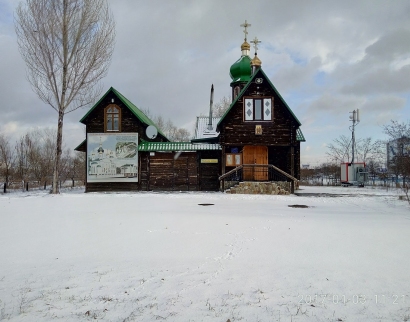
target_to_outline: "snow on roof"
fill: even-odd
[[[209,117],[205,116],[198,116],[197,119],[195,133],[195,138],[193,139],[200,139],[213,138],[218,136],[219,134],[220,133],[216,132],[216,127],[220,119],[221,118],[213,117],[212,120],[212,130],[208,130]]]
[[[188,151],[209,150],[221,150],[221,146],[218,144],[194,144],[190,142],[143,142],[138,146],[138,151],[145,151],[143,152],[152,151]]]

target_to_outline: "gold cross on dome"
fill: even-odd
[[[244,27],[244,31],[243,31],[245,35],[245,40],[246,42],[248,32],[247,29],[247,28],[251,26],[251,24],[247,23],[247,20],[245,20],[245,23],[241,24],[240,27]]]
[[[262,42],[261,41],[260,42],[256,36],[252,41],[249,41],[254,44],[255,45],[253,45],[255,49],[255,53],[257,52],[258,48],[258,44]]]

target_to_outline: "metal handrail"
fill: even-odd
[[[224,179],[232,175],[233,174],[241,173],[242,172],[244,168],[263,168],[265,167],[269,169],[270,168],[278,172],[287,178],[291,181],[291,193],[293,193],[295,189],[298,189],[299,181],[298,179],[294,177],[277,167],[273,165],[269,164],[243,164],[231,170],[224,174],[219,177],[219,181],[223,181],[221,184],[222,184],[221,189],[223,185],[224,186]]]
[[[228,172],[222,175],[218,178],[219,180],[220,181],[230,175],[242,169],[243,167],[243,165],[241,165],[235,168],[236,169],[231,170]]]
[[[274,169],[293,181],[298,182],[299,180],[284,171],[273,165],[269,164],[243,164],[228,172],[222,175],[218,178],[219,180],[220,181],[225,178],[231,174],[236,172],[244,167],[266,167],[270,168],[269,167]]]

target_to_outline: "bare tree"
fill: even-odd
[[[328,156],[332,158],[335,162],[339,162],[348,161],[350,160],[351,146],[351,138],[349,138],[343,135],[340,136],[340,137],[333,140],[333,143],[327,145],[328,151],[326,152]]]
[[[372,160],[377,163],[381,163],[385,160],[386,154],[385,143],[379,140],[373,141],[372,137],[367,137],[367,138],[356,140],[356,147],[355,147],[357,159],[366,163]]]
[[[404,122],[401,123],[397,121],[391,120],[390,124],[387,124],[383,126],[383,132],[388,136],[389,140],[396,140],[404,137],[409,138],[410,138],[410,121]]]
[[[174,136],[170,138],[171,141],[178,142],[186,142],[190,141],[191,137],[191,135],[189,131],[184,128],[180,128],[175,131]]]
[[[213,116],[216,117],[222,117],[226,111],[227,111],[230,106],[232,102],[231,98],[225,96],[221,98],[220,101],[213,106]]]
[[[169,140],[173,142],[185,142],[190,141],[191,135],[189,131],[184,128],[178,128],[169,118],[166,122],[163,117],[159,116],[153,115],[149,109],[143,109],[142,112],[147,116],[154,122],[158,129],[162,131]]]
[[[15,147],[16,163],[15,165],[16,169],[15,170],[16,178],[20,180],[26,180],[26,178],[28,174],[28,163],[27,159],[28,149],[27,143],[26,136],[22,136],[16,143]]]
[[[43,129],[35,129],[28,132],[23,136],[20,139],[15,146],[15,164],[14,171],[16,174],[16,178],[26,181],[30,180],[34,180],[40,183],[48,180],[49,181],[53,174],[53,169],[56,145],[56,129],[45,128]]]
[[[6,184],[8,184],[10,179],[11,175],[14,165],[14,158],[15,160],[14,150],[11,146],[8,138],[3,135],[0,135],[0,178],[3,177]]]
[[[60,171],[59,169],[60,177],[60,182],[64,182],[71,177],[72,177],[73,158],[70,148],[69,150],[68,148],[64,150],[60,164]]]
[[[172,120],[168,120],[165,124],[164,129],[163,128],[164,133],[170,141],[175,142],[185,142],[190,141],[191,136],[189,131],[183,128],[179,128],[173,124]]]
[[[401,123],[397,121],[391,121],[391,123],[383,126],[383,131],[388,137],[388,165],[389,171],[395,175],[397,179],[400,174],[403,178],[403,188],[406,184],[406,178],[410,178],[410,121]]]
[[[355,159],[362,162],[366,162],[371,159],[378,159],[384,157],[385,153],[384,144],[380,141],[375,141],[370,137],[362,139],[355,139]],[[333,143],[327,145],[328,151],[326,152],[329,157],[336,162],[351,162],[352,143],[351,138],[341,135],[340,137],[333,140]]]
[[[115,24],[106,0],[27,0],[24,4],[20,3],[16,12],[15,26],[18,39],[19,50],[27,66],[27,77],[33,89],[41,100],[50,105],[58,114],[58,121],[53,179],[53,193],[59,193],[58,183],[60,163],[62,151],[62,132],[64,115],[80,107],[92,104],[100,94],[101,88],[97,84],[107,73],[114,47],[115,31]]]
[[[71,178],[73,182],[76,179],[81,181],[85,183],[85,177],[86,171],[85,167],[86,161],[86,157],[85,153],[77,151],[76,150],[73,158],[72,161],[72,165]]]

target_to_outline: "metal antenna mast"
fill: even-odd
[[[360,122],[359,115],[359,109],[349,112],[353,115],[350,116],[350,120],[352,121],[352,126],[350,126],[350,130],[352,131],[352,158],[351,162],[353,165],[355,154],[354,156],[355,150],[355,126]]]

